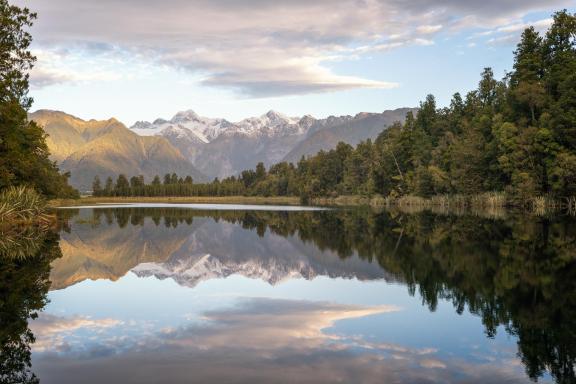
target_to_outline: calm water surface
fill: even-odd
[[[409,214],[355,210],[305,210],[274,208],[202,206],[140,205],[60,210],[60,231],[40,239],[42,243],[28,252],[42,255],[2,269],[3,325],[2,373],[11,372],[22,381],[48,383],[187,383],[229,382],[480,383],[575,382],[576,346],[576,222],[569,218],[510,217],[495,219],[461,215]]]

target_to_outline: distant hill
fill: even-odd
[[[342,117],[333,117],[318,121],[312,125],[306,137],[295,146],[282,160],[295,163],[303,156],[307,157],[315,154],[322,150],[329,150],[335,148],[340,141],[354,146],[364,140],[371,139],[373,140],[387,127],[398,121],[403,122],[408,112],[411,111],[415,112],[417,109],[403,108],[387,111],[381,113],[361,113],[353,117],[348,116]]]
[[[103,182],[109,176],[115,177],[122,173],[129,177],[141,174],[150,179],[156,175],[174,172],[182,176],[191,175],[196,181],[203,181],[207,178],[191,164],[186,158],[163,137],[145,137],[137,135],[115,119],[100,121],[92,120],[86,121],[62,112],[45,110],[41,110],[30,114],[29,118],[37,122],[48,133],[47,143],[51,153],[51,158],[58,163],[62,171],[71,171],[70,184],[82,191],[89,191],[94,178],[97,174]]]

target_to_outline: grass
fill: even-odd
[[[362,205],[378,208],[397,209],[407,213],[416,213],[426,210],[438,213],[447,213],[458,214],[471,213],[494,217],[503,217],[509,211],[518,211],[542,216],[550,213],[565,212],[572,215],[576,215],[576,197],[561,200],[555,199],[550,196],[540,196],[520,201],[509,198],[504,192],[488,192],[480,194],[467,196],[458,194],[452,195],[438,195],[427,198],[410,195],[402,196],[394,198],[377,195],[371,197],[363,196],[341,196],[333,198],[315,198],[311,200],[312,204],[317,205],[344,206],[357,206]]]
[[[19,226],[12,226],[8,227],[4,226],[0,226],[0,259],[25,259],[38,253],[43,243],[46,234],[49,230],[48,228],[34,225],[21,225]]]
[[[41,246],[44,238],[55,222],[55,216],[48,215],[46,212],[47,207],[46,202],[41,195],[31,188],[23,186],[7,188],[0,193],[0,258],[5,259],[23,259],[37,253]]]
[[[16,187],[10,187],[0,193],[0,225],[10,225],[38,223],[42,224],[51,222],[51,217],[46,214],[46,202],[42,196],[33,189],[25,186],[20,186]]]

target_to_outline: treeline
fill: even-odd
[[[201,184],[195,184],[191,176],[187,176],[183,178],[174,173],[165,175],[162,179],[157,174],[149,184],[145,183],[144,175],[134,176],[129,179],[123,174],[119,175],[115,181],[109,176],[103,184],[98,176],[95,177],[92,186],[93,196],[100,197],[111,197],[115,196],[122,197],[136,196],[143,197],[178,196],[236,196],[246,194],[246,189],[241,187],[237,182],[235,185],[227,182],[225,190],[217,180],[211,183]]]
[[[106,194],[122,190],[131,196],[200,195],[224,196],[229,195],[301,196],[304,201],[316,197],[333,197],[341,195],[379,195],[392,198],[409,195],[428,197],[436,195],[473,195],[496,191],[505,193],[510,202],[522,202],[537,196],[549,196],[560,199],[576,196],[576,17],[565,10],[555,14],[552,25],[543,37],[532,27],[525,30],[514,54],[514,70],[498,81],[489,67],[483,71],[477,89],[463,96],[456,92],[449,107],[438,108],[434,96],[428,95],[416,115],[409,113],[404,123],[397,123],[382,132],[375,141],[367,140],[354,147],[341,142],[336,148],[299,161],[296,165],[284,162],[273,165],[268,171],[261,162],[254,170],[245,170],[238,176],[199,185],[178,183],[106,189]]]

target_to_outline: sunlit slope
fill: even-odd
[[[61,112],[41,110],[32,114],[29,117],[43,127],[48,135],[47,142],[53,159],[59,163],[61,170],[71,172],[71,184],[83,191],[90,190],[93,179],[97,174],[103,181],[109,176],[115,177],[119,174],[124,174],[128,177],[141,174],[149,180],[156,175],[174,172],[181,176],[191,175],[197,181],[203,180],[204,176],[175,148],[163,137],[142,137],[132,132],[116,119],[101,121],[92,120],[86,121]]]

